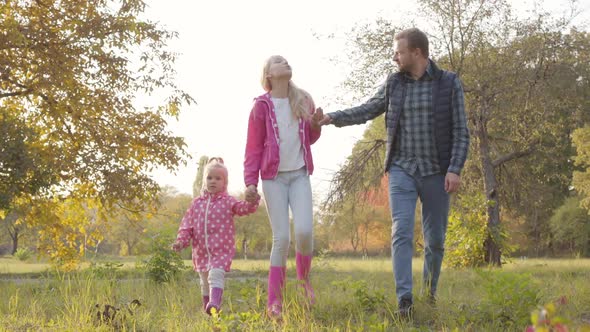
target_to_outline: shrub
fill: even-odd
[[[581,207],[579,197],[570,197],[565,200],[562,206],[556,209],[549,223],[555,244],[569,251],[573,254],[579,254],[587,257],[590,256],[590,216],[587,210]]]
[[[487,295],[484,303],[490,311],[493,320],[499,321],[506,327],[522,326],[526,324],[529,318],[530,310],[536,306],[539,300],[539,289],[533,282],[532,277],[528,274],[522,274],[503,272],[498,272],[492,270],[478,271],[478,273],[484,280],[482,287],[483,287]]]
[[[158,283],[168,282],[174,279],[177,279],[181,271],[186,270],[183,260],[179,254],[170,249],[170,243],[172,242],[157,237],[153,242],[151,248],[151,256],[143,262],[143,268],[146,270],[148,278]]]
[[[124,264],[115,262],[104,262],[102,263],[92,262],[89,268],[90,273],[97,278],[102,279],[114,279],[117,273]]]
[[[14,255],[17,259],[21,261],[25,261],[29,259],[32,255],[33,253],[30,249],[26,248],[20,248],[18,249],[17,249]]]
[[[459,207],[450,212],[448,228],[445,246],[445,264],[454,267],[475,267],[485,265],[485,250],[484,243],[490,233],[488,226],[488,219],[487,212],[489,203],[483,195],[480,194],[471,196],[460,196]],[[514,250],[508,243],[508,234],[504,230],[502,224],[498,230],[492,237],[500,249],[505,258]]]

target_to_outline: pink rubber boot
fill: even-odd
[[[315,294],[312,287],[309,279],[309,275],[311,267],[312,255],[305,256],[297,252],[296,255],[296,263],[297,279],[304,282],[302,285],[305,291],[305,294],[308,299],[310,304],[315,304]]]
[[[276,319],[280,319],[282,314],[282,301],[285,282],[286,276],[286,266],[271,266],[269,271],[268,282],[268,289],[267,312],[268,316]]]
[[[211,315],[211,311],[214,307],[218,313],[221,305],[223,290],[224,289],[216,287],[212,287],[210,291],[210,298],[209,302],[206,307],[206,310],[207,314]]]
[[[203,310],[205,313],[207,309],[206,309],[209,302],[210,297],[207,295],[203,295],[202,298],[203,306]]]

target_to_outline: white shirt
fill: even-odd
[[[277,119],[279,138],[279,152],[280,160],[278,172],[290,171],[297,170],[305,166],[303,147],[302,146],[299,134],[299,121],[292,111],[289,102],[289,98],[271,98],[274,105],[274,111]]]

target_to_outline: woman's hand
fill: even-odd
[[[252,185],[249,185],[246,190],[245,194],[245,198],[248,202],[252,203],[256,202],[259,198],[260,197],[257,191],[257,190],[256,186]]]
[[[312,129],[316,130],[316,131],[321,129],[321,124],[320,122],[324,119],[324,115],[323,110],[320,106],[320,108],[317,108],[314,114],[312,115],[311,124]]]

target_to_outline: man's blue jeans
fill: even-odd
[[[435,296],[444,253],[444,244],[448,221],[449,203],[449,195],[444,189],[444,183],[445,175],[439,174],[424,177],[411,175],[398,166],[392,165],[389,171],[389,182],[390,204],[392,215],[392,259],[394,275],[396,286],[396,295],[399,302],[403,298],[412,300],[412,260],[413,254],[415,211],[418,196],[422,203],[422,226],[424,238],[425,252],[423,278],[425,289],[430,295]]]

